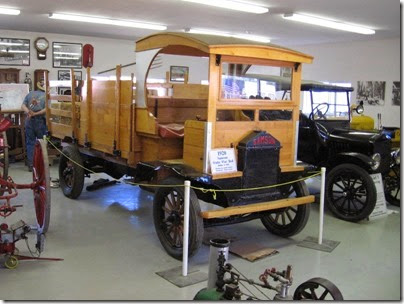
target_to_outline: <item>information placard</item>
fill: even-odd
[[[387,210],[384,192],[383,183],[382,177],[380,173],[376,174],[372,174],[370,175],[372,178],[375,184],[377,195],[377,199],[375,207],[373,211],[369,216],[369,220],[374,219],[380,216],[385,215],[387,214]]]
[[[209,152],[209,156],[211,171],[212,174],[220,174],[237,172],[237,167],[235,159],[235,154],[234,149],[230,148],[226,148],[228,149],[213,149]]]

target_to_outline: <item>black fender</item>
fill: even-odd
[[[356,152],[344,152],[336,155],[330,162],[330,166],[329,170],[330,170],[336,166],[345,163],[351,163],[359,166],[371,173],[374,171],[371,167],[373,165],[373,161],[372,158],[364,154]]]

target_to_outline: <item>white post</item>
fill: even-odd
[[[190,181],[186,180],[185,182],[184,180],[184,221],[183,226],[184,224],[183,237],[183,257],[182,270],[182,274],[183,276],[187,276],[188,270],[188,246],[189,224],[189,217],[190,195],[190,185],[191,185]]]
[[[319,220],[319,231],[318,244],[321,245],[322,243],[323,233],[323,229],[324,209],[324,205],[325,185],[325,179],[326,169],[327,168],[323,167],[321,169],[321,181],[320,200]]]

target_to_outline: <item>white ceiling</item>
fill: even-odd
[[[60,12],[100,16],[112,18],[151,22],[167,25],[169,31],[180,31],[186,28],[195,27],[226,31],[234,33],[248,33],[270,37],[272,43],[287,46],[367,40],[376,40],[400,37],[400,0],[255,0],[255,3],[268,7],[269,13],[259,15],[234,11],[175,0],[0,0],[0,7],[20,8],[22,13],[18,16],[0,15],[0,29],[79,35],[132,40],[154,33],[154,31],[110,26],[49,19],[47,14]],[[293,12],[322,16],[331,19],[366,26],[377,31],[375,35],[363,35],[312,26],[282,19],[282,14]]]

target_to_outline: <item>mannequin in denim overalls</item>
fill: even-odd
[[[35,144],[37,138],[40,139],[45,135],[47,131],[45,113],[46,113],[45,106],[45,93],[43,87],[38,84],[39,90],[30,92],[25,98],[21,108],[25,112],[27,116],[25,122],[26,147],[27,151],[27,164],[30,172],[32,170],[33,153]]]

